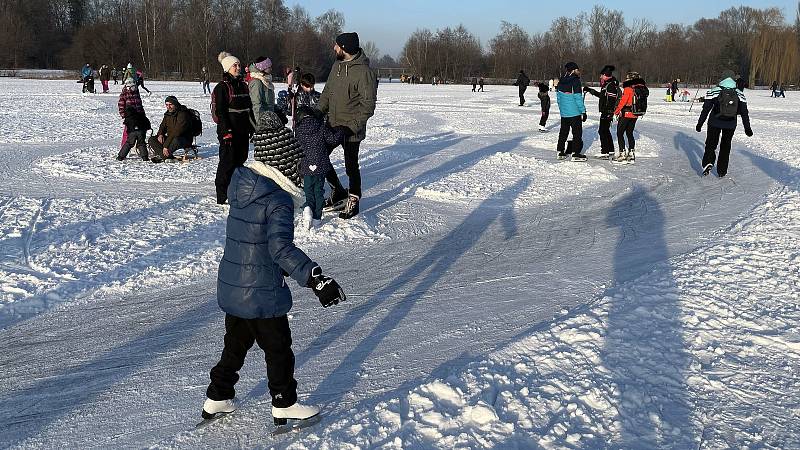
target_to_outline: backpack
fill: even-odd
[[[636,116],[642,116],[646,113],[647,109],[647,99],[649,95],[649,91],[647,87],[643,85],[636,85],[632,87],[633,93],[633,99],[631,105],[631,113]]]
[[[216,111],[217,98],[216,97],[216,88],[211,95],[211,102],[210,106],[212,119],[217,125],[220,121]],[[233,89],[231,85],[228,81],[221,82],[227,87],[228,95],[228,103],[231,104],[233,97]]]
[[[735,88],[722,88],[718,97],[719,103],[719,113],[717,114],[717,118],[728,120],[735,119],[738,111],[739,98]]]
[[[203,128],[201,119],[200,114],[197,110],[193,109],[187,109],[187,113],[189,114],[190,120],[190,129],[193,137],[201,136]]]

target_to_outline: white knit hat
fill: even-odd
[[[240,63],[239,59],[227,52],[223,51],[218,56],[218,60],[223,68],[224,72],[228,72],[232,66],[236,63]]]

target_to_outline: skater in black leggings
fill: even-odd
[[[616,107],[614,114],[618,118],[617,133],[619,152],[617,156],[612,159],[612,162],[635,163],[635,142],[633,133],[638,117],[634,111],[635,89],[646,90],[646,85],[644,80],[640,76],[638,72],[628,72],[623,83],[623,92],[622,97]],[[628,142],[627,151],[625,145],[625,136],[627,136]]]
[[[621,117],[618,122],[617,129],[617,140],[620,153],[624,153],[626,148],[625,143],[625,137],[627,137],[628,144],[628,148],[631,152],[635,152],[635,141],[633,132],[636,125],[637,119],[633,119],[624,117]]]

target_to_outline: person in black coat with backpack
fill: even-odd
[[[619,81],[612,75],[615,68],[613,65],[605,65],[600,73],[600,84],[601,88],[599,91],[586,86],[583,92],[587,92],[600,99],[598,103],[600,118],[598,132],[601,144],[601,159],[607,159],[614,154],[614,144],[610,129],[614,116],[614,112],[620,97]]]
[[[524,94],[530,82],[530,78],[525,74],[523,70],[520,70],[518,77],[514,84],[516,86],[518,86],[519,92],[519,99],[520,103],[519,106],[524,106],[525,102]]]
[[[721,82],[706,93],[703,106],[696,128],[696,132],[701,132],[703,124],[708,120],[708,127],[704,154],[702,162],[704,176],[708,175],[716,162],[718,176],[723,177],[727,174],[732,137],[737,126],[737,116],[741,116],[746,136],[751,137],[753,133],[750,124],[746,98],[741,90],[737,89],[737,85],[732,71],[728,70],[723,73]],[[714,153],[719,144],[719,157]]]
[[[247,160],[249,148],[249,139],[254,130],[255,119],[248,85],[241,79],[242,69],[240,60],[227,52],[222,52],[218,55],[218,59],[224,70],[223,81],[216,85],[212,93],[212,115],[217,123],[217,132],[219,143],[219,162],[215,179],[217,203],[224,204],[227,200],[227,191],[233,171]]]

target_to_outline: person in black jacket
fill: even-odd
[[[219,144],[219,162],[215,179],[217,203],[224,204],[227,200],[227,191],[234,169],[244,164],[247,159],[249,148],[249,139],[254,130],[255,119],[248,85],[242,80],[242,68],[240,60],[229,53],[223,51],[218,56],[218,60],[224,69],[223,80],[215,86],[212,95],[214,103],[214,114],[218,122],[217,129]]]
[[[165,100],[165,106],[167,109],[157,132],[148,140],[148,144],[154,155],[151,161],[156,163],[161,162],[165,159],[172,159],[175,151],[179,149],[188,147],[192,144],[191,121],[187,108],[179,103],[176,97],[172,96],[168,96]]]
[[[146,132],[151,129],[151,124],[143,109],[138,109],[133,106],[127,106],[123,122],[126,128],[127,134],[126,140],[119,152],[116,159],[120,161],[125,160],[132,147],[136,146],[138,154],[144,161],[148,161],[148,151],[145,143],[146,139]]]
[[[549,96],[549,89],[546,83],[538,83],[538,98],[540,99],[541,109],[541,116],[539,124],[539,132],[547,132],[546,123],[549,116],[549,111],[551,104],[551,100]]]
[[[709,174],[716,159],[718,176],[723,177],[727,174],[732,137],[737,126],[737,116],[741,116],[746,136],[751,137],[753,133],[750,124],[746,99],[742,91],[736,88],[736,83],[733,72],[729,70],[723,72],[722,79],[719,84],[708,91],[705,96],[702,110],[696,128],[696,132],[701,132],[703,124],[708,120],[707,137],[705,143],[705,150],[702,163],[704,168],[703,173],[704,177]],[[736,111],[726,111],[721,104],[721,99],[725,99],[730,104],[737,102]],[[719,157],[714,153],[719,143]]]
[[[519,106],[524,106],[525,102],[524,94],[530,82],[530,80],[524,72],[523,70],[520,70],[518,77],[514,84],[516,86],[518,86],[519,92],[519,102],[520,100]]]
[[[620,98],[619,81],[612,75],[615,68],[613,65],[605,65],[600,73],[600,83],[601,89],[598,91],[587,86],[583,90],[599,98],[599,103],[600,121],[598,131],[601,144],[601,159],[607,159],[614,154],[614,144],[610,129],[614,115],[614,111]]]

